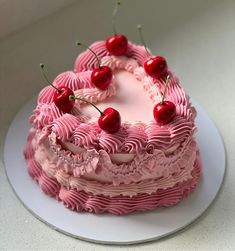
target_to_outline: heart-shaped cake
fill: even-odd
[[[168,68],[165,74],[157,78],[149,75],[144,68],[144,63],[151,57],[144,47],[128,42],[127,52],[121,56],[112,56],[107,49],[104,41],[97,41],[77,57],[73,71],[69,71],[59,74],[52,83],[57,89],[50,86],[45,87],[39,94],[36,107],[29,120],[32,125],[24,152],[27,163],[28,172],[38,183],[44,192],[60,201],[67,207],[73,210],[100,213],[108,212],[114,214],[121,215],[136,211],[145,211],[160,207],[168,207],[176,204],[193,190],[197,184],[200,176],[201,166],[198,149],[194,136],[196,130],[195,121],[196,112],[188,97],[180,86],[178,78]],[[60,104],[55,102],[55,91],[57,100],[59,94],[63,94],[61,90],[72,90],[69,106],[67,110],[60,109]],[[111,74],[100,73],[106,66],[111,70]],[[166,89],[166,73],[168,78]],[[97,54],[96,58],[91,50]],[[98,111],[93,107],[98,106]]]

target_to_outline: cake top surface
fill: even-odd
[[[191,105],[188,97],[180,86],[178,78],[168,69],[168,74],[170,78],[168,88],[166,94],[165,99],[174,103],[176,107],[176,114],[172,121],[164,125],[160,125],[154,120],[153,113],[153,107],[160,101],[164,91],[166,79],[164,77],[156,79],[148,75],[145,71],[143,67],[144,62],[150,57],[144,47],[128,42],[128,49],[124,56],[114,56],[109,53],[105,45],[105,41],[97,41],[90,46],[100,60],[102,66],[107,66],[111,68],[113,73],[113,77],[109,86],[104,90],[99,89],[92,83],[91,78],[92,70],[98,67],[97,59],[88,49],[81,53],[76,59],[73,71],[67,71],[58,75],[52,83],[58,88],[67,87],[71,89],[76,97],[81,97],[99,106],[101,110],[110,105],[119,111],[121,118],[121,127],[116,133],[110,134],[100,129],[97,122],[98,115],[97,111],[80,100],[76,100],[73,108],[70,113],[65,113],[58,109],[53,100],[55,89],[51,86],[45,87],[39,94],[36,108],[31,116],[30,121],[36,128],[52,131],[58,139],[68,142],[68,141],[87,149],[103,149],[109,153],[126,151],[130,153],[137,152],[144,150],[151,151],[155,148],[166,149],[185,140],[187,136],[195,130],[194,120],[196,113],[194,109]]]

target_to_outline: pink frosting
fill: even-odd
[[[72,133],[77,127],[81,122],[81,120],[71,114],[65,113],[67,114],[64,114],[60,117],[59,118],[54,120],[51,124],[51,128],[53,132],[55,132],[56,135],[58,139],[60,139],[63,141],[67,141],[69,140]]]
[[[72,71],[67,71],[58,75],[53,82],[58,88],[62,86],[68,87],[69,88],[73,90],[73,91],[84,88],[94,88],[94,86],[91,81],[90,79],[91,73],[91,71],[81,72],[77,73]]]
[[[126,137],[127,139],[128,132],[127,134],[127,129],[124,127],[122,127],[117,133],[113,134],[106,133],[105,131],[101,131],[100,133],[99,140],[99,146],[103,149],[108,153],[114,153],[121,152],[123,144],[124,144],[125,140]]]
[[[77,57],[74,68],[75,72],[79,72],[84,71],[91,70],[98,66],[97,61],[93,54],[88,50],[86,50]],[[130,42],[128,44],[128,49],[126,55],[127,57],[132,58],[137,61],[139,65],[143,65],[143,63],[149,56],[144,47],[142,46],[136,45]],[[107,50],[105,45],[105,41],[98,41],[89,46],[97,55],[99,58],[103,58],[106,56],[110,56],[110,54]]]
[[[60,186],[58,182],[55,180],[49,177],[43,172],[42,173],[40,177],[39,176],[38,182],[42,190],[48,195],[52,197],[57,196],[60,190]]]
[[[178,182],[172,187],[165,189],[159,189],[154,193],[149,194],[147,193],[140,193],[137,195],[132,197],[128,196],[116,196],[112,197],[108,196],[91,194],[84,191],[79,191],[75,189],[62,186],[55,179],[50,177],[42,170],[40,165],[32,158],[28,163],[28,170],[30,174],[39,184],[42,189],[45,193],[62,201],[66,207],[76,211],[86,211],[96,213],[102,213],[107,212],[119,215],[126,214],[135,211],[142,211],[151,210],[158,207],[168,207],[176,204],[193,190],[198,182],[201,170],[201,165],[199,156],[197,152],[197,157],[194,163],[190,178],[182,182]],[[28,146],[25,151],[29,151]],[[31,155],[26,153],[26,157]]]
[[[199,158],[195,163],[195,167],[192,172],[192,179],[175,185],[174,187],[163,190],[159,190],[155,193],[151,194],[140,194],[131,198],[127,196],[108,197],[101,195],[96,195],[88,194],[83,191],[78,191],[74,189],[67,189],[62,187],[59,193],[59,198],[64,204],[68,208],[75,211],[85,211],[92,212],[98,214],[107,212],[118,215],[124,215],[136,211],[148,211],[156,208],[163,207],[167,207],[175,205],[181,201],[185,197],[195,188],[198,182],[200,174],[201,168]]]
[[[196,147],[196,143],[191,140],[185,141],[182,147],[174,146],[165,153],[163,151],[154,149],[153,153],[146,153],[132,154],[131,161],[119,164],[112,161],[112,156],[103,150],[96,151],[95,149],[89,150],[82,148],[77,149],[70,143],[63,144],[72,150],[64,149],[57,141],[55,133],[47,135],[46,139],[50,139],[43,142],[41,139],[41,134],[37,133],[33,142],[34,154],[37,161],[48,175],[57,179],[57,172],[60,172],[59,176],[64,175],[60,171],[61,168],[65,174],[68,173],[72,176],[68,178],[70,186],[70,181],[74,184],[75,181],[71,179],[73,175],[80,178],[82,175],[86,178],[104,182],[112,183],[117,186],[123,183],[126,184],[130,184],[133,182],[138,182],[149,179],[157,179],[161,177],[167,179],[172,175],[180,171],[185,167],[190,168],[195,158]],[[26,148],[31,152],[31,149],[27,146]],[[170,186],[173,184],[168,182],[166,183]],[[79,179],[75,182],[80,183]]]
[[[63,114],[57,107],[54,103],[47,104],[47,103],[45,104],[38,104],[36,108],[33,112],[33,113],[29,119],[30,124],[31,123],[38,128],[42,128],[50,124],[56,119],[60,118]]]
[[[149,58],[149,54],[146,51],[144,47],[144,46],[137,45],[130,42],[129,41],[128,47],[127,56],[132,58],[136,60],[138,63],[138,64],[142,66],[144,64],[145,60]]]
[[[51,86],[47,86],[43,88],[40,92],[38,96],[38,101],[37,99],[38,104],[51,104],[53,101],[53,97],[55,92],[55,88],[54,88]]]
[[[98,125],[83,123],[76,127],[71,138],[73,139],[73,143],[76,145],[78,145],[86,149],[90,149],[93,147],[91,146],[96,146],[97,148],[98,142],[97,138],[98,134],[101,130],[98,126]],[[94,129],[95,127],[95,131]]]
[[[176,111],[177,115],[173,121],[164,127],[160,126],[154,121],[143,125],[139,131],[139,122],[131,124],[128,122],[123,121],[121,131],[115,134],[109,134],[97,129],[97,121],[92,121],[90,117],[82,113],[80,106],[81,102],[78,100],[72,114],[80,118],[82,123],[91,125],[89,130],[90,134],[97,137],[91,140],[90,135],[83,133],[83,141],[77,140],[76,136],[73,132],[79,129],[75,127],[69,127],[66,120],[60,119],[64,115],[51,103],[50,94],[48,100],[43,96],[48,95],[49,90],[40,92],[40,102],[45,101],[45,104],[39,104],[33,114],[30,121],[38,128],[42,128],[43,126],[53,124],[55,120],[60,122],[60,132],[66,132],[67,137],[71,135],[70,140],[79,146],[85,142],[89,142],[89,145],[83,145],[87,148],[103,149],[109,153],[116,153],[124,151],[131,153],[145,151],[151,152],[155,148],[161,149],[165,150],[173,145],[180,144],[185,141],[187,137],[191,137],[195,131],[195,127],[194,120],[196,113],[195,109],[190,105],[188,97],[180,86],[178,78],[171,72],[171,77],[169,83],[169,87],[167,92],[166,99],[173,101],[176,105]],[[164,79],[155,80],[146,75],[142,67],[138,66],[137,61],[133,58],[110,56],[108,53],[104,54],[105,46],[102,42],[98,42],[92,45],[103,56],[100,60],[110,66],[113,70],[118,69],[124,69],[134,74],[135,77],[143,83],[145,91],[147,92],[154,103],[159,102],[161,96],[165,85]],[[115,77],[107,90],[102,91],[87,84],[88,88],[81,88],[80,81],[76,76],[83,75],[88,76],[86,71],[81,73],[66,72],[58,76],[55,81],[59,83],[67,83],[70,87],[77,88],[74,92],[76,96],[82,97],[93,103],[100,102],[116,94],[116,84]],[[88,64],[91,62],[89,50],[80,55],[82,56],[81,63]],[[147,58],[142,47],[133,50],[144,58]],[[78,64],[79,65],[80,59],[78,58]],[[85,79],[89,82],[88,78]],[[84,138],[85,134],[87,139]]]
[[[137,123],[132,127],[127,129],[127,133],[128,137],[125,139],[123,149],[125,152],[132,153],[138,153],[144,151],[143,149],[146,149],[147,142],[146,140],[147,136],[145,132],[145,125],[142,123]]]
[[[71,113],[63,114],[55,105],[52,98],[56,90],[50,86],[44,88],[39,94],[38,103],[29,120],[33,127],[30,131],[24,153],[25,157],[28,162],[28,172],[39,184],[45,193],[62,201],[68,208],[78,211],[86,211],[98,213],[108,212],[116,214],[125,214],[134,211],[143,211],[162,206],[168,206],[176,204],[194,188],[198,181],[201,167],[197,151],[197,147],[193,137],[196,129],[194,121],[197,112],[191,105],[188,97],[180,86],[178,78],[169,70],[170,80],[165,99],[174,102],[176,106],[176,116],[171,122],[164,126],[160,126],[153,120],[149,122],[134,122],[122,121],[121,129],[116,134],[108,134],[101,130],[97,123],[97,119],[84,112],[84,103],[77,99]],[[105,41],[98,41],[90,46],[101,60],[101,65],[107,65],[113,70],[114,76],[107,90],[103,91],[96,88],[91,82],[91,72],[97,65],[97,60],[88,49],[77,57],[73,71],[67,71],[57,76],[53,83],[58,87],[65,86],[72,89],[75,95],[84,98],[93,103],[99,103],[117,94],[118,87],[114,73],[121,70],[127,71],[143,84],[143,89],[148,95],[154,106],[161,99],[165,84],[165,79],[156,80],[146,74],[143,68],[143,63],[149,56],[144,47],[129,43],[126,55],[119,57],[111,56],[105,46]]]
[[[116,94],[116,90],[115,79],[113,79],[111,83],[107,89],[105,90],[104,91],[97,88],[91,88],[79,89],[75,91],[74,92],[75,96],[80,97],[84,99],[85,99],[90,102],[95,103],[105,100],[105,99],[113,96]],[[82,103],[81,101],[78,102]]]
[[[97,59],[94,56],[89,50],[86,50],[78,56],[75,62],[74,69],[75,72],[80,72],[89,70],[93,70],[96,67],[98,67]],[[105,46],[105,41],[98,41],[89,46],[91,50],[93,50],[99,58],[101,58],[105,56],[110,55]]]
[[[136,60],[132,58],[128,58],[124,56],[114,57],[116,56],[106,56],[101,59],[101,63],[102,65],[106,65],[110,67],[113,71],[115,70],[119,70],[123,69],[131,73],[133,73],[135,69],[139,66]]]

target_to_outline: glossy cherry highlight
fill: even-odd
[[[144,62],[144,68],[146,73],[152,77],[158,79],[165,76],[168,72],[168,68],[166,60],[161,56],[153,56]]]
[[[69,97],[74,95],[74,93],[70,88],[66,87],[61,87],[60,90],[60,92],[56,91],[54,94],[53,99],[55,104],[61,111],[65,113],[69,113],[73,108],[74,106],[75,100],[70,100],[70,98]]]
[[[114,35],[111,36],[106,39],[106,47],[107,49],[110,53],[111,54],[115,56],[120,56],[125,54],[128,48],[128,42],[127,38],[123,35],[121,34],[117,34],[116,25],[116,16],[118,8],[121,2],[117,1],[112,16],[112,22]]]
[[[96,58],[98,65],[98,67],[93,70],[91,74],[91,81],[98,89],[102,90],[106,90],[109,86],[112,80],[113,75],[112,72],[111,68],[107,66],[101,66],[101,63],[99,58],[95,52],[90,48],[86,45],[80,42],[76,42],[78,46],[82,46],[89,50],[89,51],[93,53]]]
[[[98,121],[99,126],[100,128],[108,133],[114,133],[118,131],[120,129],[121,125],[121,119],[120,115],[118,111],[114,109],[109,107],[110,108],[106,108],[102,113]]]
[[[85,99],[78,97],[70,96],[70,100],[74,100],[77,99],[89,104],[93,106],[100,114],[100,116],[98,120],[98,124],[101,129],[106,132],[111,134],[114,133],[115,133],[120,129],[121,125],[121,117],[119,112],[113,108],[109,107],[102,111],[94,104],[93,103],[88,101]]]
[[[111,36],[106,39],[106,47],[107,49],[110,53],[111,54],[115,56],[120,56],[125,54],[128,48],[128,41],[126,37],[124,35],[120,34],[116,34],[112,36]]]
[[[150,58],[145,61],[144,64],[144,68],[146,73],[152,77],[156,79],[162,78],[162,77],[166,76],[168,72],[168,68],[167,63],[164,57],[160,56],[152,56],[149,52],[146,46],[146,43],[145,43],[142,31],[142,28],[139,24],[137,27],[141,41],[144,46],[146,51],[148,54]]]
[[[92,71],[91,76],[91,80],[94,85],[99,89],[102,90],[106,90],[109,86],[112,80],[112,76],[113,76],[111,68],[107,66],[100,66]]]
[[[62,87],[58,88],[49,81],[44,71],[44,64],[40,64],[40,66],[42,73],[48,84],[52,86],[55,90],[53,97],[53,101],[58,108],[63,112],[65,113],[69,113],[72,109],[74,105],[75,101],[70,99],[70,96],[74,96],[74,94],[72,90],[70,88],[66,87]]]
[[[153,110],[154,118],[160,125],[163,125],[169,123],[175,116],[176,111],[175,104],[170,101],[163,101],[165,102],[156,104]]]
[[[157,120],[155,121],[161,125],[163,125],[169,123],[175,116],[176,112],[176,108],[174,103],[170,101],[166,101],[164,100],[166,93],[167,88],[169,83],[169,80],[170,76],[168,75],[167,77],[165,86],[164,91],[161,102],[157,103],[154,107],[153,112],[154,119]]]

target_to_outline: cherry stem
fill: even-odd
[[[59,89],[54,85],[53,85],[51,81],[50,82],[46,75],[44,71],[44,64],[40,64],[40,66],[42,74],[49,85],[50,85],[58,91],[58,93],[61,93],[63,91]]]
[[[70,95],[69,98],[69,100],[76,100],[74,99],[80,100],[93,106],[96,110],[100,112],[101,115],[105,114],[95,105],[91,102],[90,102],[85,99],[78,97],[77,97]]]
[[[119,1],[117,1],[112,14],[112,24],[113,30],[115,37],[117,35],[116,24],[116,15],[118,10],[118,6],[122,3]]]
[[[98,68],[101,69],[102,67],[101,66],[101,62],[99,58],[95,52],[88,46],[78,41],[77,44],[78,46],[82,46],[87,49],[92,53],[93,53],[94,57],[95,56],[98,63]]]
[[[166,93],[167,88],[169,83],[170,75],[167,75],[165,86],[162,98],[161,103],[162,105],[164,102],[164,100]]]
[[[144,35],[143,37],[142,29],[141,25],[137,25],[137,27],[139,34],[141,42],[143,45],[148,55],[151,56],[151,55],[147,48],[146,44],[144,40]]]

